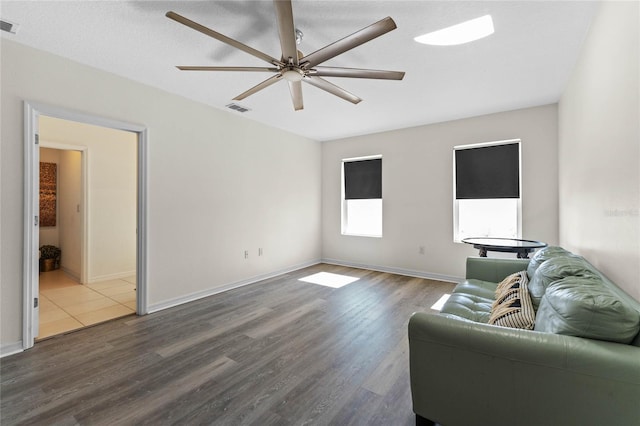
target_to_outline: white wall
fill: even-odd
[[[60,213],[59,209],[60,171],[60,151],[48,148],[42,148],[39,150],[40,156],[40,162],[53,163],[57,164],[57,195],[58,199],[56,205],[56,226],[41,226],[39,229],[39,246],[46,245],[52,245],[58,247],[60,246]]]
[[[81,281],[81,245],[82,229],[81,225],[82,187],[82,155],[80,151],[66,150],[60,150],[59,186],[60,190],[59,198],[60,240],[60,247],[62,251],[61,262],[61,268],[76,279]],[[132,202],[135,208],[135,196]],[[134,252],[134,270],[135,268],[135,250]]]
[[[323,258],[340,263],[363,265],[385,270],[397,270],[438,278],[459,278],[464,276],[465,257],[478,254],[470,245],[453,242],[453,147],[459,145],[513,139],[522,139],[522,178],[523,238],[539,240],[556,245],[558,241],[557,143],[557,105],[549,105],[540,107],[494,114],[461,120],[327,142],[323,144]],[[340,223],[341,217],[341,159],[364,156],[383,154],[383,238],[354,237],[341,235]],[[425,255],[419,254],[419,246],[425,246]]]
[[[142,124],[148,127],[149,168],[148,173],[148,281],[150,306],[159,307],[236,283],[318,261],[320,257],[321,201],[321,148],[319,143],[248,120],[236,113],[223,111],[49,54],[1,39],[1,108],[2,112],[1,147],[1,284],[1,346],[13,348],[22,336],[23,164],[23,100],[28,99],[117,120]],[[264,256],[257,257],[258,247],[264,248]],[[244,250],[250,250],[250,259],[244,259]]]
[[[559,104],[559,132],[560,241],[563,246],[584,256],[636,299],[640,300],[640,147],[639,23],[640,17],[639,2],[603,2],[593,22],[579,60]]]
[[[91,283],[108,279],[121,278],[135,274],[136,265],[137,157],[137,135],[134,133],[64,120],[41,116],[39,124],[40,137],[44,141],[86,147],[85,153],[87,157],[88,207],[88,248],[87,282]],[[69,233],[65,242],[73,246],[79,243],[78,229],[80,216],[75,207],[80,202],[78,194],[67,194],[76,200],[68,200],[72,205],[66,211],[64,218],[70,221],[61,223],[61,244],[67,230],[76,230],[76,235]],[[77,186],[80,178],[77,168],[74,175],[67,176],[65,182]],[[64,189],[73,189],[69,186],[64,186],[61,203],[64,198]],[[59,174],[64,171],[60,167]],[[63,260],[63,267],[67,266]],[[76,222],[70,222],[75,218]]]

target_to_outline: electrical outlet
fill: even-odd
[[[249,251],[247,250],[245,250],[244,253],[244,258],[247,259],[248,259],[249,255]]]
[[[419,246],[419,254],[424,255],[425,253],[425,247],[423,246]]]
[[[262,248],[258,248],[258,256],[262,256],[263,254],[263,250]]]

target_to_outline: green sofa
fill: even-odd
[[[446,426],[586,425],[631,426],[640,424],[640,303],[625,293],[583,258],[558,247],[548,247],[537,252],[531,259],[467,258],[466,280],[458,285],[439,313],[416,312],[409,320],[410,372],[413,407],[417,425],[437,423]],[[536,313],[534,330],[502,327],[488,324],[497,284],[509,275],[526,269],[528,278],[528,290]]]

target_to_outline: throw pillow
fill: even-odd
[[[539,250],[534,254],[529,263],[527,270],[528,278],[532,280],[537,269],[541,265],[546,261],[555,257],[573,255],[570,252],[560,247],[554,246],[549,246]]]
[[[535,329],[537,331],[629,344],[640,331],[640,314],[627,302],[620,298],[605,286],[596,277],[582,277],[570,276],[554,282],[547,288],[537,313]]]
[[[496,288],[496,298],[492,305],[491,313],[488,324],[496,325],[513,328],[529,329],[533,329],[535,322],[535,313],[528,290],[528,282],[527,271],[521,271],[505,278]]]
[[[536,312],[548,286],[552,283],[565,277],[572,276],[590,278],[597,278],[597,274],[583,257],[573,255],[568,256],[562,256],[553,258],[546,261],[538,268],[534,276],[530,280],[528,287],[534,308]]]

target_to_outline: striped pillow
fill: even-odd
[[[496,298],[492,305],[491,314],[488,323],[491,324],[505,327],[526,329],[533,330],[535,323],[535,313],[531,299],[528,290],[528,279],[526,271],[520,271],[505,278],[496,288]]]

